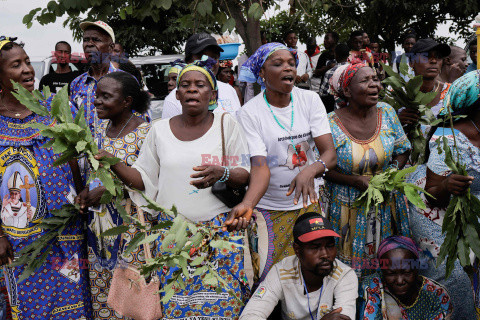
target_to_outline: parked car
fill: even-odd
[[[54,56],[50,56],[42,60],[32,60],[31,63],[35,70],[35,89],[39,89],[40,80],[47,74],[56,70],[57,64],[56,60]],[[88,66],[87,60],[83,57],[77,56],[72,56],[70,62],[70,66],[72,71],[76,71],[85,72]]]
[[[146,56],[130,58],[130,60],[142,73],[145,85],[153,96],[150,108],[150,115],[153,120],[160,118],[163,110],[163,103],[165,98],[168,94],[167,84],[168,82],[168,71],[170,67],[170,63],[178,59],[184,59],[184,55],[161,55],[159,56]]]

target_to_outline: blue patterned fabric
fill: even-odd
[[[235,292],[236,298],[228,294],[226,288],[220,285],[221,291],[217,293],[215,288],[204,286],[199,276],[193,276],[197,267],[188,267],[191,276],[185,280],[186,289],[178,288],[175,294],[168,303],[163,304],[164,320],[176,319],[187,320],[194,320],[198,319],[211,320],[229,320],[238,319],[244,307],[239,300],[245,304],[250,295],[250,293],[244,268],[244,256],[243,249],[234,250],[216,249],[210,260],[216,263],[215,269],[228,285]],[[172,274],[178,268],[165,269],[158,273],[161,287],[166,285]],[[212,227],[218,227],[223,225],[226,218],[226,213],[217,215],[213,220],[202,222]],[[235,231],[231,232],[222,232],[222,234],[232,237],[242,235],[244,232]],[[171,220],[172,218],[160,212],[159,221]],[[163,238],[159,240],[158,248],[159,254]],[[233,241],[239,244],[243,244],[243,239]]]
[[[95,132],[95,128],[96,124],[95,121],[96,115],[94,103],[95,95],[98,83],[101,79],[101,77],[98,81],[90,75],[88,71],[75,78],[70,85],[70,100],[72,104],[72,113],[76,114],[80,108],[83,108],[85,118],[89,126],[92,133]],[[107,73],[123,71],[115,68],[111,62]]]
[[[37,239],[46,232],[36,227],[45,218],[51,217],[50,210],[57,209],[73,200],[75,194],[71,172],[68,165],[52,166],[57,157],[50,148],[41,148],[47,139],[41,136],[38,131],[26,126],[33,123],[41,123],[51,126],[56,125],[52,119],[32,114],[23,119],[17,119],[0,116],[0,195],[2,199],[1,212],[2,228],[13,248],[16,256],[19,250]],[[6,281],[13,318],[24,319],[90,319],[90,299],[88,287],[88,271],[85,262],[85,247],[82,222],[78,221],[76,225],[68,226],[53,244],[46,262],[38,267],[37,271],[20,284],[17,280],[24,267],[4,268]]]
[[[397,300],[388,290],[384,285],[379,274],[374,274],[364,279],[359,288],[359,313],[358,318],[364,320],[386,320],[390,319],[401,320],[443,320],[450,319],[453,307],[449,294],[446,289],[439,284],[426,277],[422,277],[423,282],[417,298],[413,305],[407,307]]]
[[[296,60],[296,65],[298,65],[298,58],[296,52],[292,50],[286,46],[280,43],[273,42],[265,44],[258,48],[256,52],[250,57],[248,59],[241,67],[238,80],[241,82],[245,82],[252,83],[258,82],[264,90],[265,85],[259,75],[261,69],[263,65],[270,55],[279,50],[287,50],[292,52]]]
[[[394,193],[391,198],[390,202],[382,205],[378,209],[378,214],[375,218],[374,209],[366,215],[363,208],[356,209],[352,206],[354,201],[360,196],[361,192],[356,188],[327,181],[326,188],[329,201],[327,207],[329,218],[334,228],[342,237],[339,243],[338,258],[343,262],[353,267],[359,275],[372,273],[356,263],[376,257],[376,248],[381,240],[393,234],[393,229],[397,230],[397,235],[409,236],[407,208],[404,196]],[[329,118],[334,144],[337,154],[337,172],[348,175],[361,175],[372,176],[384,171],[388,168],[394,156],[402,154],[412,148],[404,132],[395,111],[390,105],[383,103],[378,103],[376,107],[378,111],[376,132],[373,137],[368,140],[357,140],[351,136],[341,122],[335,112],[329,113]]]
[[[445,109],[441,110],[440,115],[445,115],[449,112],[447,108],[450,108],[452,113],[456,115],[461,114],[466,114],[471,110],[469,110],[472,105],[479,100],[480,96],[480,82],[479,80],[480,70],[475,70],[464,75],[453,82],[448,91],[445,97],[444,101],[444,105]]]
[[[442,232],[442,225],[446,209],[431,207],[423,194],[421,196],[426,205],[426,209],[420,209],[412,205],[410,207],[410,225],[413,238],[421,249],[421,258],[428,260],[428,269],[420,270],[421,274],[430,278],[444,285],[450,293],[454,307],[453,320],[466,320],[475,318],[474,297],[470,280],[457,259],[451,276],[447,279],[445,278],[446,268],[445,262],[436,268],[438,254],[445,237]],[[408,182],[413,183],[423,188],[425,187],[427,166],[433,172],[442,176],[450,175],[450,170],[445,163],[445,153],[438,154],[436,140],[444,135],[447,139],[454,156],[457,154],[453,147],[453,136],[451,128],[438,128],[429,142],[430,156],[426,165],[419,166],[415,172],[408,177]],[[471,186],[472,193],[476,196],[480,197],[480,154],[477,147],[471,144],[466,136],[459,131],[455,129],[456,139],[461,161],[466,164],[468,174],[475,178]]]

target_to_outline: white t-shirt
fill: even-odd
[[[358,280],[354,270],[336,259],[331,274],[323,278],[323,288],[306,295],[303,283],[303,278],[298,257],[294,255],[286,258],[274,265],[247,304],[241,315],[239,320],[266,320],[280,300],[282,307],[282,320],[311,320],[309,307],[315,319],[320,319],[330,312],[340,307],[342,308],[341,314],[348,316],[351,320],[355,320],[356,308],[356,299],[358,295]]]
[[[310,86],[310,78],[311,80],[313,74],[313,70],[310,64],[309,58],[307,54],[305,52],[297,51],[297,55],[298,57],[299,63],[297,67],[297,75],[299,76],[303,76],[304,74],[308,74],[309,78],[306,83],[299,83],[297,86],[304,88],[309,88]]]
[[[231,85],[224,83],[220,81],[217,81],[218,91],[218,105],[214,112],[222,114],[225,112],[230,112],[235,118],[238,111],[241,107],[239,99],[236,91]],[[176,97],[176,93],[177,89],[176,88],[165,98],[164,102],[162,115],[162,119],[166,119],[178,115],[182,113],[182,107],[180,101]]]
[[[251,157],[256,156],[265,156],[271,173],[269,186],[265,194],[258,204],[260,208],[275,210],[295,210],[303,207],[303,202],[299,201],[295,206],[293,202],[294,195],[286,196],[291,182],[302,169],[315,162],[314,148],[315,144],[313,138],[332,133],[331,132],[325,108],[318,95],[314,92],[294,87],[292,93],[293,97],[294,119],[293,129],[287,132],[281,128],[272,115],[272,111],[285,129],[290,129],[292,109],[291,105],[284,108],[271,107],[271,112],[264,99],[263,91],[243,106],[239,113],[238,118],[246,134]],[[291,136],[298,152],[297,157],[290,138]],[[320,179],[315,179],[317,187]]]
[[[145,194],[162,206],[169,209],[175,204],[179,213],[193,221],[209,221],[219,214],[231,211],[228,207],[211,193],[211,188],[199,189],[189,183],[193,180],[190,176],[195,173],[193,167],[203,165],[221,165],[222,152],[221,131],[221,114],[214,113],[214,120],[211,128],[201,137],[192,141],[181,141],[175,137],[170,127],[170,119],[163,119],[154,123],[143,143],[138,158],[132,167],[137,169],[141,174],[145,187]],[[224,129],[226,149],[230,169],[240,167],[249,171],[250,166],[246,156],[248,152],[247,143],[241,126],[229,113],[224,116]],[[138,206],[147,205],[141,194],[131,191],[130,196],[133,202]]]

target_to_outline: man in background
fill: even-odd
[[[339,34],[333,31],[328,31],[325,35],[324,40],[324,44],[325,50],[321,54],[318,60],[314,73],[315,77],[317,77],[322,80],[326,72],[334,66],[336,62],[335,60],[334,53],[336,47],[339,40]]]
[[[476,70],[477,70],[477,41],[476,37],[473,37],[473,38],[469,43],[468,47],[469,51],[469,55],[472,61],[473,62],[469,64],[466,70],[466,73]]]
[[[295,32],[290,30],[285,33],[284,38],[285,45],[290,48],[296,51],[298,57],[297,76],[295,80],[295,85],[301,88],[306,89],[310,89],[310,79],[313,73],[313,71],[310,65],[308,56],[303,52],[298,51],[297,48],[298,37]]]
[[[70,84],[76,77],[80,75],[80,71],[73,71],[70,65],[71,52],[71,48],[70,44],[64,41],[60,41],[55,45],[54,58],[55,59],[52,63],[56,62],[56,70],[52,70],[41,79],[39,87],[40,90],[43,90],[43,86],[49,86],[51,93],[57,93],[60,89],[66,85],[70,86]]]
[[[311,65],[312,70],[316,70],[316,67],[321,54],[319,46],[317,45],[315,37],[311,37],[307,39],[307,44],[306,42],[307,49],[305,52],[307,55],[309,59],[310,67]],[[318,92],[321,81],[321,78],[313,74],[311,80],[311,82],[310,89],[315,92]]]
[[[327,113],[334,110],[335,102],[333,95],[330,92],[330,86],[329,81],[331,77],[332,77],[334,73],[339,67],[348,63],[347,60],[349,56],[349,48],[345,43],[341,43],[336,46],[335,51],[335,59],[337,62],[335,66],[327,71],[320,86],[319,94],[326,109]]]
[[[467,60],[467,54],[465,50],[457,46],[450,46],[451,52],[449,56],[444,59],[441,71],[440,76],[441,81],[445,83],[451,83],[460,77],[466,72],[467,66],[466,62]]]

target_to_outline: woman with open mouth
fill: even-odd
[[[296,54],[280,43],[269,43],[260,47],[241,68],[239,80],[252,83],[258,82],[264,90],[241,108],[239,119],[246,134],[250,152],[251,176],[249,187],[243,202],[233,209],[237,217],[225,223],[236,223],[236,219],[243,218],[250,219],[255,208],[254,218],[256,222],[250,232],[255,270],[255,280],[262,282],[272,265],[286,257],[294,254],[292,229],[296,218],[307,210],[320,212],[318,189],[322,176],[336,166],[336,156],[324,105],[316,93],[295,87],[297,59]]]
[[[352,265],[352,261],[361,261],[375,257],[377,248],[381,240],[388,236],[396,234],[409,236],[407,209],[404,197],[392,196],[390,202],[379,207],[377,216],[373,207],[369,212],[363,212],[363,208],[355,208],[352,204],[368,187],[369,181],[373,176],[384,171],[392,165],[401,169],[406,164],[411,146],[402,128],[395,111],[390,105],[377,101],[381,86],[375,70],[362,63],[347,66],[338,78],[331,82],[332,89],[344,102],[344,106],[330,113],[329,119],[337,154],[337,168],[328,172],[326,176],[327,181],[326,190],[329,196],[328,211],[330,219],[335,229],[342,237],[339,243],[339,259],[348,265]],[[357,270],[358,275],[371,273],[371,270]]]
[[[35,242],[48,231],[37,227],[46,218],[52,218],[51,211],[58,209],[72,201],[75,194],[73,175],[68,165],[54,166],[54,162],[59,156],[54,153],[52,147],[42,147],[50,139],[41,135],[39,131],[28,126],[33,123],[41,123],[53,127],[56,123],[54,119],[35,114],[17,100],[12,93],[14,91],[12,79],[30,92],[34,90],[34,70],[29,57],[20,44],[16,43],[15,38],[1,37],[0,38],[0,130],[1,134],[0,149],[0,187],[0,195],[2,202],[0,236],[0,265],[6,266],[19,256],[19,250]],[[66,227],[58,241],[54,241],[47,251],[48,256],[43,263],[38,263],[35,272],[22,281],[18,280],[25,266],[3,268],[0,285],[4,287],[6,280],[11,313],[7,318],[22,319],[90,319],[90,304],[88,292],[88,270],[79,268],[79,261],[85,261],[83,233],[83,223],[79,220],[73,225]],[[50,110],[51,97],[47,97],[45,105]],[[18,223],[22,215],[24,223]],[[16,194],[20,199],[12,198]],[[21,207],[15,206],[20,201]]]
[[[230,187],[237,188],[245,186],[249,178],[249,164],[241,162],[242,156],[248,154],[247,143],[240,126],[229,113],[220,114],[209,111],[209,107],[217,102],[217,82],[210,68],[217,62],[209,57],[207,60],[198,60],[184,67],[178,74],[176,95],[182,106],[182,114],[154,123],[142,147],[138,158],[132,167],[119,163],[111,167],[119,178],[129,187],[140,190],[163,207],[170,208],[175,205],[179,214],[192,221],[212,227],[222,227],[230,210],[228,206],[213,194],[212,186],[219,181]],[[226,252],[215,251],[210,260],[218,262],[218,273],[227,283],[229,287],[222,287],[220,293],[202,283],[201,276],[192,273],[200,266],[189,266],[192,274],[185,282],[186,288],[177,290],[168,303],[163,304],[164,319],[196,319],[206,316],[213,318],[236,319],[241,313],[243,307],[239,300],[244,302],[250,296],[243,263],[243,248]],[[159,271],[160,285],[165,287],[178,267],[171,267]],[[239,229],[245,228],[247,224],[245,219],[241,219],[230,231],[220,232],[220,236],[232,237],[240,235]],[[148,205],[140,193],[131,191],[130,195],[133,202],[138,206]],[[151,212],[158,216],[159,221],[172,220],[166,213]],[[226,162],[222,163],[222,134],[224,137]],[[235,288],[237,299],[228,293],[228,288]],[[99,158],[107,153],[101,151]],[[243,240],[234,240],[240,245]],[[161,238],[157,247],[161,248]]]

